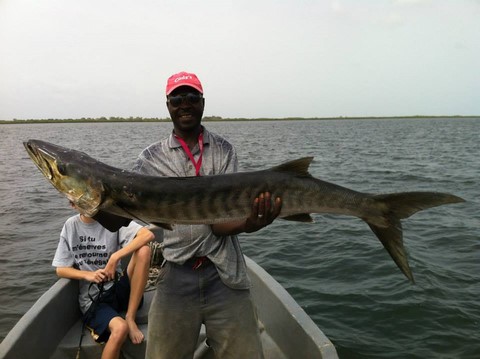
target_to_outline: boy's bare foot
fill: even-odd
[[[126,318],[126,321],[128,325],[129,331],[129,337],[133,344],[139,344],[143,342],[144,340],[144,335],[140,330],[134,320],[129,320],[131,319]]]

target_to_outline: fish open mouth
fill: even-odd
[[[51,164],[56,162],[56,158],[46,150],[40,148],[29,141],[24,143],[24,147],[26,148],[27,152],[33,161],[40,170],[49,180],[53,180],[55,172]]]

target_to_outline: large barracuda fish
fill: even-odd
[[[84,214],[97,220],[107,229],[114,232],[134,219],[166,228],[175,224],[211,224],[247,218],[250,214],[254,198],[263,192],[270,192],[273,198],[282,197],[281,219],[312,222],[311,213],[325,213],[355,216],[365,221],[382,243],[402,272],[413,282],[413,278],[403,244],[401,219],[407,218],[418,211],[445,204],[464,202],[462,198],[447,193],[427,192],[410,192],[387,194],[369,194],[359,192],[314,178],[307,172],[313,157],[297,159],[266,170],[210,176],[177,178],[147,176],[109,166],[81,152],[38,140],[30,140],[24,144],[29,155],[46,178]]]

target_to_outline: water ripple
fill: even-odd
[[[466,199],[467,203],[435,208],[416,214],[404,222],[404,239],[416,284],[409,283],[395,265],[367,225],[358,219],[338,216],[316,215],[314,225],[279,221],[257,233],[240,236],[244,251],[260,264],[286,288],[335,344],[341,358],[449,358],[476,359],[480,350],[480,239],[480,198],[478,188],[480,173],[478,134],[480,130],[480,121],[467,119],[416,120],[314,121],[207,123],[209,129],[224,135],[237,146],[241,170],[256,170],[304,156],[315,156],[310,169],[314,176],[365,192],[382,193],[418,190],[452,192]],[[66,202],[40,174],[26,154],[21,142],[32,137],[81,150],[116,167],[130,168],[139,152],[147,145],[171,132],[171,123],[103,124],[1,125],[0,160],[0,240],[6,254],[0,258],[0,338],[4,337],[17,320],[56,279],[51,262],[62,224],[72,213]]]

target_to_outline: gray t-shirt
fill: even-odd
[[[59,243],[52,264],[55,267],[74,267],[80,270],[91,271],[95,271],[105,267],[111,255],[130,242],[136,235],[139,230],[142,226],[133,221],[127,227],[123,227],[117,232],[111,232],[106,229],[97,222],[91,223],[84,223],[77,214],[66,221],[61,232]],[[85,313],[91,304],[88,291],[90,285],[89,281],[79,280],[79,302],[81,311]],[[97,286],[92,286],[89,294],[95,297],[97,291]],[[105,284],[104,289],[107,289],[114,283],[110,282]],[[122,271],[119,264],[118,271]]]
[[[210,225],[174,225],[172,231],[164,230],[163,253],[165,259],[178,264],[182,264],[190,258],[205,256],[209,258],[215,265],[222,281],[228,286],[235,289],[249,289],[250,283],[246,273],[246,265],[237,236],[230,236],[218,237],[213,234]],[[157,176],[178,177],[195,176],[195,168],[190,159],[183,149],[179,141],[172,135],[147,147],[139,156],[132,171],[144,174]],[[203,133],[204,145],[200,174],[203,176],[237,172],[238,162],[235,148],[223,138],[204,129]],[[195,160],[199,161],[200,151],[198,144],[192,151]]]

